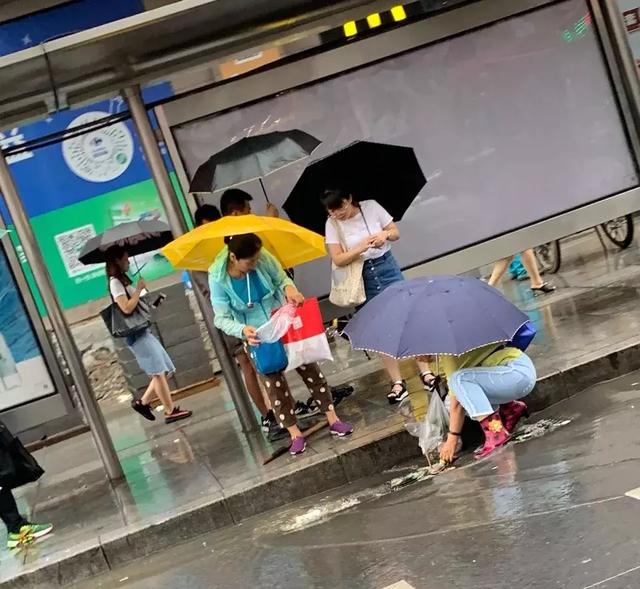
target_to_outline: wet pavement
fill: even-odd
[[[107,482],[89,436],[83,435],[35,453],[47,472],[39,484],[19,491],[22,510],[34,520],[53,521],[57,527],[55,538],[22,555],[0,552],[0,581],[65,558],[84,549],[100,551],[104,541],[123,534],[135,534],[206,506],[248,493],[242,502],[224,506],[200,523],[195,516],[175,538],[187,539],[204,531],[234,523],[279,504],[268,495],[280,493],[283,480],[288,476],[288,502],[311,494],[321,488],[330,489],[374,472],[383,458],[391,464],[396,455],[402,458],[401,449],[392,445],[376,447],[377,454],[388,454],[371,461],[364,449],[403,431],[402,418],[385,403],[386,386],[377,360],[367,360],[363,354],[353,354],[341,343],[336,352],[336,364],[324,368],[332,385],[352,381],[357,391],[338,408],[342,417],[356,424],[356,434],[348,440],[331,440],[325,431],[313,437],[306,455],[296,459],[285,456],[264,467],[261,459],[274,449],[258,439],[247,439],[242,433],[227,392],[221,387],[183,401],[196,411],[194,418],[175,427],[142,421],[128,407],[128,402],[103,406],[110,430],[124,466],[128,483],[114,488]],[[540,376],[552,375],[640,343],[640,318],[637,289],[640,285],[640,254],[636,248],[606,256],[591,233],[563,244],[565,270],[553,279],[560,290],[553,294],[535,299],[528,288],[528,283],[504,282],[505,293],[530,314],[540,330],[531,351]],[[417,414],[424,410],[425,398],[415,377],[411,382],[412,401]],[[297,483],[290,475],[313,469],[318,479]],[[308,396],[293,377],[295,395],[304,400]],[[166,547],[174,541],[170,534],[156,534]],[[91,572],[99,573],[106,565],[103,557]],[[118,551],[118,559],[127,557],[127,545]],[[145,552],[138,544],[139,552],[130,549],[131,557]],[[340,459],[340,472],[335,472],[335,457]],[[600,377],[586,373],[588,383]],[[576,393],[580,388],[570,387],[566,394]],[[113,553],[109,565],[117,566]],[[68,578],[59,572],[61,583]]]
[[[510,445],[481,462],[466,459],[455,469],[394,491],[388,480],[405,475],[420,464],[415,462],[304,501],[162,553],[75,588],[242,589],[249,587],[383,589],[401,581],[416,589],[497,589],[508,588],[619,589],[640,587],[640,531],[640,373],[634,373],[590,389],[537,415],[536,419],[559,426],[537,438]]]

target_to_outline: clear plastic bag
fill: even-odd
[[[296,306],[287,304],[274,312],[270,320],[257,329],[257,335],[261,343],[273,343],[279,341],[287,332],[295,320],[296,314]]]
[[[418,435],[420,448],[425,456],[429,453],[437,449],[444,440],[447,434],[449,427],[449,414],[442,399],[436,390],[431,395],[429,406]]]
[[[410,434],[418,438],[420,448],[425,456],[427,456],[439,448],[446,436],[449,426],[449,414],[444,402],[436,390],[431,395],[427,411],[423,419],[419,421],[412,417],[410,406],[404,406],[406,402],[403,402],[400,407],[400,411],[405,418],[405,427]]]

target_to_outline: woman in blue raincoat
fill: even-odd
[[[216,258],[209,271],[211,300],[215,315],[215,325],[226,334],[241,339],[250,346],[260,346],[257,329],[269,321],[273,311],[287,302],[297,305],[304,303],[304,298],[275,257],[263,249],[261,239],[255,233],[228,237],[228,244]],[[306,450],[305,439],[297,425],[294,402],[283,369],[267,374],[260,374],[260,378],[266,390],[279,423],[288,430],[292,440],[290,451],[292,455],[300,454]],[[316,363],[300,366],[297,371],[328,420],[331,434],[341,437],[352,433],[354,427],[339,420],[334,407],[330,387]]]

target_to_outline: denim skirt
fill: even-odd
[[[387,252],[382,256],[375,259],[365,261],[363,269],[363,275],[366,299],[365,304],[383,291],[389,286],[397,282],[404,280],[401,270],[396,260],[391,252]]]
[[[148,329],[143,332],[127,338],[127,345],[135,357],[140,369],[149,376],[172,375],[175,371],[175,367],[167,352],[157,338]]]

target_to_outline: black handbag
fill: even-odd
[[[131,314],[125,314],[112,297],[112,303],[100,312],[100,314],[109,332],[115,338],[124,338],[138,334],[147,329],[151,326],[151,319],[149,306],[145,299],[141,297],[137,306]],[[125,287],[128,300],[130,296]]]
[[[27,484],[35,482],[44,474],[44,471],[35,459],[26,449],[18,438],[13,436],[3,423],[0,421],[0,488],[14,489]]]

